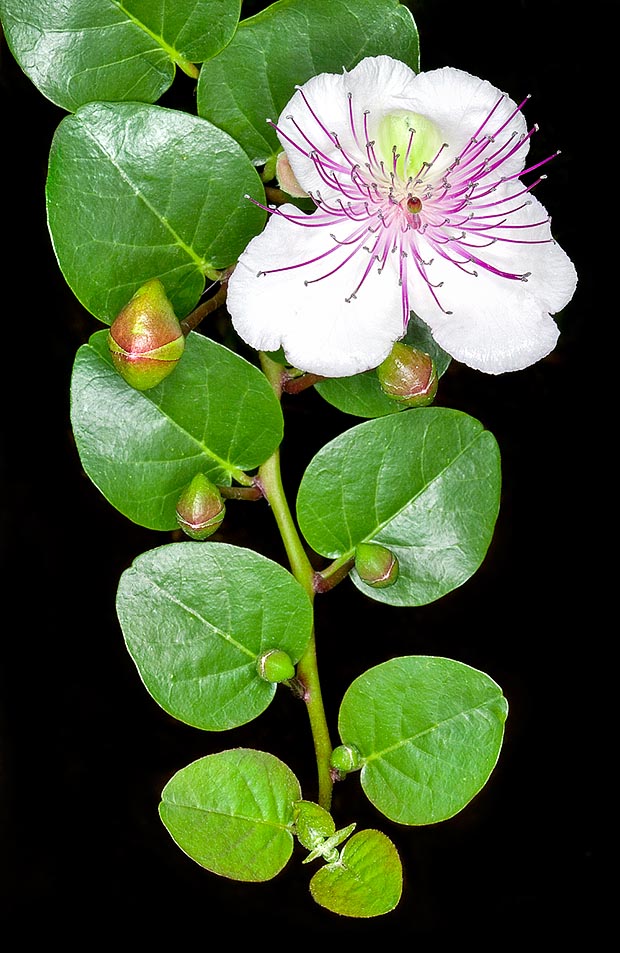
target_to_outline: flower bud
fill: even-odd
[[[431,404],[436,394],[438,386],[438,377],[434,362],[429,355],[401,342],[396,342],[388,356],[377,369],[377,374],[381,388],[386,395],[406,406],[414,407]]]
[[[361,543],[356,547],[355,562],[355,567],[361,579],[369,585],[375,588],[383,588],[393,585],[397,580],[399,572],[399,565],[397,557],[388,549],[381,545],[374,543],[369,544]]]
[[[299,184],[291,167],[287,154],[283,151],[278,156],[276,162],[276,178],[281,189],[291,196],[299,198],[309,198],[308,194]]]
[[[277,649],[273,649],[262,654],[257,661],[257,669],[261,678],[273,683],[279,683],[292,678],[295,674],[295,668],[292,661],[285,651]]]
[[[225,506],[218,488],[202,473],[198,473],[182,493],[177,503],[176,510],[177,520],[180,527],[187,535],[196,540],[204,540],[213,534],[219,527],[225,517]]]
[[[142,285],[120,312],[110,327],[108,338],[108,345],[114,365],[122,377],[133,387],[139,390],[147,390],[157,385],[174,370],[184,350],[185,340],[180,324],[165,293],[163,285],[159,279],[151,279]]]
[[[352,745],[340,745],[332,751],[330,762],[330,766],[343,778],[347,773],[360,769],[362,759],[360,753],[356,746]]]

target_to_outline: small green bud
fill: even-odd
[[[337,771],[342,776],[352,771],[359,770],[362,761],[361,754],[355,745],[340,745],[332,751],[330,762],[331,767]]]
[[[357,546],[355,556],[355,567],[361,579],[369,585],[375,588],[383,588],[393,585],[397,580],[399,572],[399,565],[397,557],[388,549],[380,544],[372,543],[362,543]]]
[[[176,509],[177,521],[180,527],[187,535],[196,540],[204,540],[213,534],[220,526],[225,516],[225,505],[218,489],[204,474],[198,473],[182,493],[177,503]]]
[[[333,818],[326,810],[316,803],[305,800],[296,801],[294,807],[295,830],[300,843],[309,850],[313,850],[327,838],[333,835],[336,829]]]
[[[433,359],[427,354],[401,342],[396,342],[391,352],[378,368],[376,372],[382,389],[386,395],[406,406],[414,407],[430,405],[436,396],[438,385],[438,377]]]
[[[108,338],[108,345],[114,365],[121,376],[133,387],[139,390],[147,390],[157,385],[174,370],[184,351],[185,339],[179,322],[165,293],[164,287],[159,279],[152,279],[143,284],[120,312],[110,327]]]
[[[295,674],[295,668],[292,661],[285,651],[277,649],[273,649],[262,654],[257,661],[257,668],[259,676],[269,682],[278,683],[291,679]]]

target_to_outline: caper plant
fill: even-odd
[[[317,782],[307,791],[284,760],[258,748],[230,747],[180,766],[161,791],[160,818],[179,848],[210,873],[251,883],[272,879],[304,849],[311,895],[318,905],[342,916],[367,918],[387,914],[399,904],[404,878],[396,845],[382,828],[360,829],[355,817],[333,817],[332,793],[354,776],[380,819],[399,825],[433,825],[459,813],[484,787],[499,758],[509,704],[492,676],[452,658],[415,654],[388,658],[356,676],[339,702],[337,724],[328,724],[317,660],[330,657],[313,609],[340,584],[356,586],[360,599],[415,610],[461,587],[481,567],[493,535],[501,494],[500,448],[477,418],[433,403],[453,360],[490,375],[523,369],[551,353],[559,335],[553,316],[571,300],[576,281],[574,265],[552,236],[549,216],[533,193],[554,155],[527,162],[535,127],[528,127],[520,104],[484,80],[450,67],[420,72],[418,31],[409,8],[395,0],[280,0],[247,17],[239,0],[104,0],[100,3],[0,0],[2,26],[16,62],[44,96],[65,111],[51,142],[46,190],[49,231],[59,268],[83,308],[104,325],[76,353],[71,384],[71,424],[82,467],[106,500],[130,521],[162,534],[162,544],[138,556],[120,577],[115,607],[125,643],[145,689],[169,716],[204,732],[227,732],[260,717],[279,692],[306,709]],[[324,444],[307,465],[293,501],[284,489],[280,457],[287,401],[313,387],[325,406],[360,420]],[[268,507],[287,557],[281,562],[227,539],[227,510],[248,506]],[[179,70],[196,86],[196,113],[158,105]],[[224,341],[209,332],[215,314],[227,325]]]

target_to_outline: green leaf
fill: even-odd
[[[300,787],[296,777],[286,765],[273,755],[250,749],[237,748],[206,756],[178,771],[163,789],[159,812],[163,823],[174,840],[185,853],[200,865],[221,876],[243,881],[261,882],[272,879],[284,868],[292,853],[294,841],[291,831],[293,823],[293,804],[300,796]]]
[[[160,0],[62,0],[0,0],[0,15],[10,49],[21,68],[43,95],[70,113],[87,102],[124,100],[154,102],[168,89],[174,79],[176,63],[188,74],[197,76],[198,70],[190,64],[205,60],[222,50],[232,37],[239,19],[240,0],[177,0],[173,4]]]
[[[421,825],[445,820],[460,811],[483,787],[496,764],[501,747],[508,706],[499,686],[486,674],[451,659],[420,656],[393,658],[369,670],[355,680],[344,695],[339,714],[339,732],[344,743],[356,745],[362,755],[361,784],[369,800],[387,817],[402,824]]]
[[[373,418],[403,411],[406,407],[386,395],[381,388],[374,369],[363,373],[345,378],[328,379],[314,385],[317,392],[329,403],[345,413],[366,418]],[[442,376],[450,363],[450,357],[434,341],[427,326],[412,311],[406,334],[403,339],[404,343],[423,351],[433,358],[438,376]]]
[[[354,569],[350,576],[356,586],[371,598],[394,605],[422,605],[434,601],[465,582],[479,567],[490,544],[499,506],[501,477],[499,451],[494,437],[478,421],[456,410],[429,407],[371,420],[355,426],[323,447],[308,466],[298,490],[297,511],[300,528],[311,547],[322,555],[347,562],[360,542],[377,542],[391,551],[399,561],[399,577],[389,588],[377,589],[365,584]]]
[[[99,319],[109,324],[143,282],[158,277],[163,283],[179,319],[193,308],[205,288],[205,276],[217,277],[217,271],[233,264],[248,242],[263,226],[266,214],[243,196],[248,194],[264,202],[264,190],[256,172],[238,145],[206,121],[179,111],[135,103],[93,103],[64,118],[55,133],[51,149],[46,192],[49,225],[54,249],[65,279],[83,305]]]
[[[279,0],[257,15],[241,22],[230,44],[217,56],[202,67],[198,83],[197,98],[198,113],[229,133],[245,150],[254,164],[261,165],[275,158],[282,149],[274,130],[265,123],[270,117],[275,122],[293,94],[295,86],[322,72],[340,73],[344,69],[349,70],[367,56],[389,54],[417,70],[419,61],[418,34],[410,11],[396,0],[338,0],[328,3],[323,0]]]
[[[149,693],[165,711],[181,721],[201,729],[215,731],[226,730],[253,720],[268,707],[278,686],[260,677],[257,667],[258,657],[271,647],[285,650],[295,664],[304,652],[312,632],[311,604],[303,588],[286,569],[253,551],[222,543],[190,541],[159,547],[138,557],[120,578],[116,606],[127,648]]]
[[[273,453],[282,439],[283,423],[280,405],[264,375],[255,367],[226,348],[194,332],[187,337],[184,355],[173,373],[150,391],[137,391],[125,382],[114,369],[107,345],[107,330],[95,333],[77,352],[71,383],[71,420],[82,467],[109,502],[129,519],[148,528],[165,531],[177,528],[176,504],[181,493],[199,471],[218,485],[228,485],[241,472],[257,467]]]
[[[315,874],[310,883],[311,894],[316,902],[332,912],[350,917],[367,918],[385,914],[397,907],[402,891],[402,866],[395,847],[386,835],[376,830],[365,830],[356,834],[345,844],[338,862],[326,865]]]

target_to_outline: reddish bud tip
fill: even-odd
[[[402,404],[412,407],[430,405],[436,396],[438,385],[438,377],[432,357],[401,342],[397,342],[388,356],[377,369],[377,375],[382,389],[388,396]]]
[[[120,312],[110,327],[108,345],[114,365],[123,378],[137,390],[147,390],[157,385],[174,370],[184,351],[185,338],[178,320],[167,297],[162,283],[157,279],[152,279],[141,286]]]
[[[198,473],[180,496],[176,509],[177,521],[180,527],[187,535],[196,540],[203,540],[211,536],[220,527],[225,515],[225,506],[218,488],[202,473]]]

